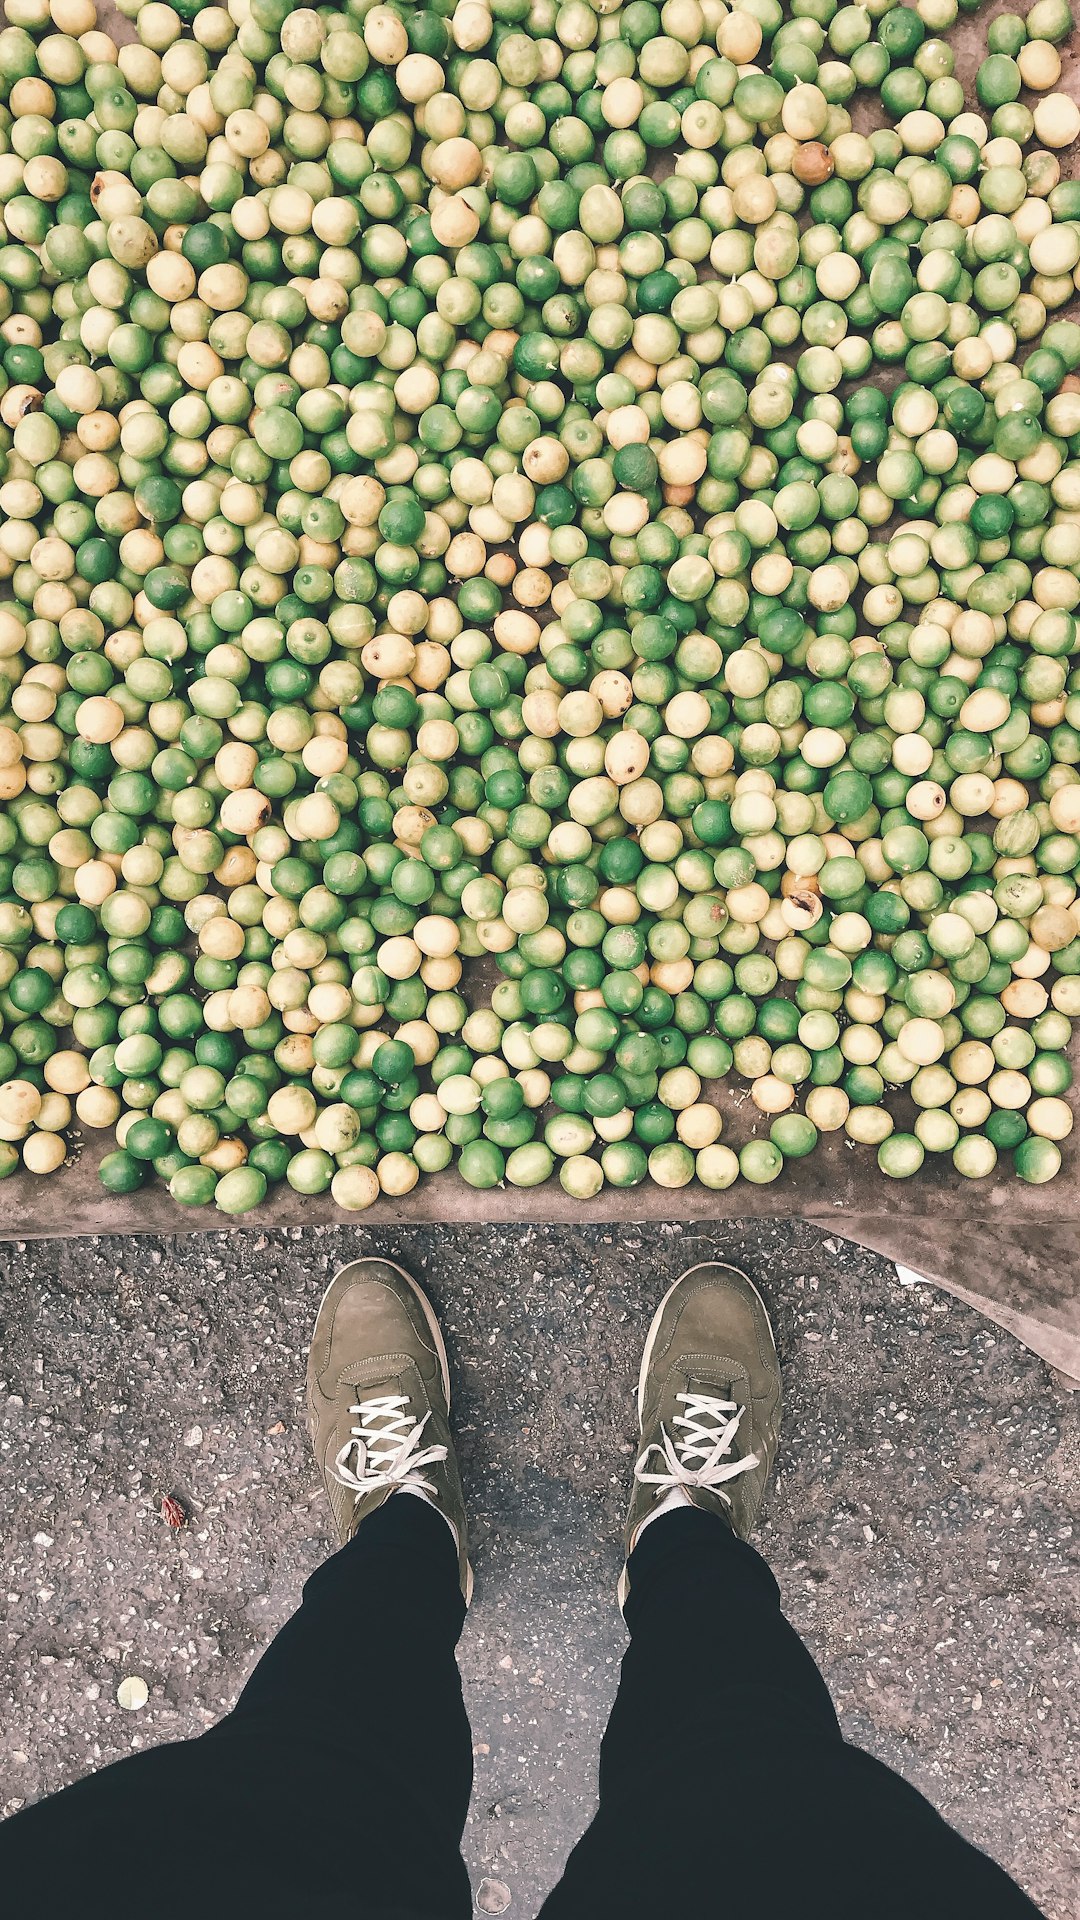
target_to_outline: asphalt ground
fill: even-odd
[[[331,1273],[363,1251],[394,1257],[424,1280],[442,1316],[455,1377],[455,1404],[478,1583],[460,1654],[476,1749],[476,1786],[465,1846],[481,1911],[532,1915],[594,1807],[597,1753],[625,1640],[614,1597],[634,1437],[633,1393],[645,1330],[662,1290],[686,1265],[718,1253],[747,1267],[771,1301],[785,1373],[785,1421],[776,1475],[756,1542],[777,1572],[789,1614],[825,1671],[847,1736],[897,1768],[1018,1878],[1052,1920],[1074,1920],[1078,1862],[1075,1695],[1079,1405],[1036,1358],[963,1305],[927,1286],[902,1286],[888,1262],[802,1222],[759,1221],[707,1226],[243,1230],[175,1239],[69,1239],[0,1246],[0,1499],[5,1577],[0,1605],[0,1810],[7,1812],[139,1747],[196,1734],[225,1712],[262,1647],[296,1604],[303,1580],[332,1546],[300,1410],[304,1360],[315,1308]],[[150,1695],[141,1712],[122,1711],[116,1688],[131,1675],[145,1679]],[[165,1493],[184,1502],[191,1524],[174,1533],[159,1515]],[[198,1890],[198,1844],[169,1862]]]

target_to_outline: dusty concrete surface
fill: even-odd
[[[300,1383],[311,1318],[329,1273],[360,1251],[386,1251],[421,1274],[441,1309],[456,1376],[458,1425],[474,1528],[478,1594],[462,1648],[478,1773],[466,1849],[477,1887],[485,1875],[510,1891],[510,1916],[532,1914],[593,1806],[596,1755],[624,1641],[613,1598],[632,1438],[632,1390],[645,1328],[662,1286],[717,1245],[705,1226],[683,1228],[313,1229],[169,1239],[58,1241],[0,1249],[0,1499],[5,1577],[0,1608],[0,1806],[7,1811],[134,1747],[198,1732],[224,1709],[330,1541],[300,1418]],[[777,1476],[759,1542],[779,1576],[789,1613],[822,1664],[848,1734],[898,1768],[1020,1879],[1053,1920],[1073,1920],[1077,1870],[1075,1641],[1078,1400],[1061,1392],[1040,1362],[964,1306],[927,1288],[901,1289],[889,1264],[805,1224],[762,1220],[713,1230],[763,1284],[777,1318],[788,1405]],[[192,1528],[172,1535],[157,1514],[162,1493],[173,1489],[193,1505]],[[115,1687],[132,1672],[149,1682],[149,1705],[137,1716],[120,1712]]]

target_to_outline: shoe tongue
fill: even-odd
[[[354,1429],[362,1424],[371,1437],[365,1442],[368,1459],[376,1469],[384,1458],[389,1459],[410,1441],[420,1416],[416,1398],[407,1379],[387,1375],[385,1356],[376,1365],[359,1363],[343,1368],[339,1378],[342,1430],[355,1439]],[[362,1422],[352,1409],[364,1404],[368,1410]],[[372,1408],[371,1403],[384,1401],[391,1403],[384,1409]]]
[[[681,1391],[696,1398],[704,1398],[721,1403],[722,1410],[716,1411],[679,1402],[679,1413],[684,1416],[691,1416],[701,1431],[701,1437],[694,1442],[693,1463],[700,1464],[702,1447],[717,1440],[737,1414],[744,1402],[740,1395],[738,1386],[708,1363],[702,1364],[691,1361]],[[745,1430],[747,1417],[744,1412],[726,1450],[725,1458],[736,1459],[746,1450]],[[684,1443],[688,1436],[685,1427],[678,1430],[679,1441]]]
[[[713,1361],[691,1356],[685,1368],[680,1391],[717,1400],[737,1407],[743,1403],[742,1383],[733,1382],[730,1374]],[[720,1416],[728,1419],[733,1416]]]
[[[380,1356],[376,1359],[356,1362],[343,1367],[337,1377],[341,1388],[355,1387],[362,1390],[360,1398],[377,1399],[392,1397],[403,1397],[410,1401],[410,1411],[415,1400],[415,1382],[411,1377],[411,1364],[405,1356],[400,1357],[400,1371],[391,1370],[399,1357]]]

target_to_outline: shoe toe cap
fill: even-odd
[[[439,1355],[419,1297],[404,1275],[389,1262],[372,1259],[355,1262],[337,1275],[325,1297],[318,1317],[311,1352],[311,1374],[316,1381],[378,1356],[409,1355],[425,1378],[435,1379],[439,1373]]]

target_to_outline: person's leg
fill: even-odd
[[[12,1910],[38,1911],[46,1886],[50,1909],[129,1920],[190,1914],[196,1876],[198,1910],[210,1920],[256,1915],[296,1920],[328,1897],[346,1920],[464,1920],[471,1910],[469,1881],[459,1850],[471,1789],[471,1740],[454,1653],[465,1613],[468,1578],[460,1488],[448,1429],[443,1357],[430,1311],[397,1270],[368,1261],[338,1277],[320,1313],[308,1377],[315,1446],[345,1545],[307,1581],[301,1606],[264,1654],[228,1717],[201,1738],[134,1755],[0,1824],[0,1881]],[[423,1482],[428,1498],[386,1494]]]
[[[642,1373],[643,1442],[628,1532],[625,1614],[631,1637],[601,1757],[599,1811],[542,1911],[542,1920],[593,1920],[598,1912],[623,1916],[732,1911],[744,1900],[760,1920],[867,1920],[978,1915],[980,1920],[1032,1920],[1038,1911],[998,1867],[954,1833],[918,1793],[878,1761],[844,1742],[825,1684],[805,1646],[782,1615],[777,1584],[762,1558],[740,1536],[752,1525],[775,1450],[779,1421],[779,1376],[763,1306],[747,1281],[711,1267],[687,1276],[658,1313]]]
[[[128,1916],[191,1911],[192,1875],[198,1876],[198,1911],[208,1916],[303,1915],[331,1890],[342,1915],[467,1916],[470,1890],[458,1849],[471,1789],[471,1744],[454,1654],[464,1615],[453,1540],[441,1516],[419,1499],[397,1498],[387,1502],[306,1584],[301,1607],[267,1649],[228,1717],[200,1738],[151,1750],[121,1761],[0,1824],[0,1882],[14,1911],[34,1912],[46,1885],[55,1910]]]

